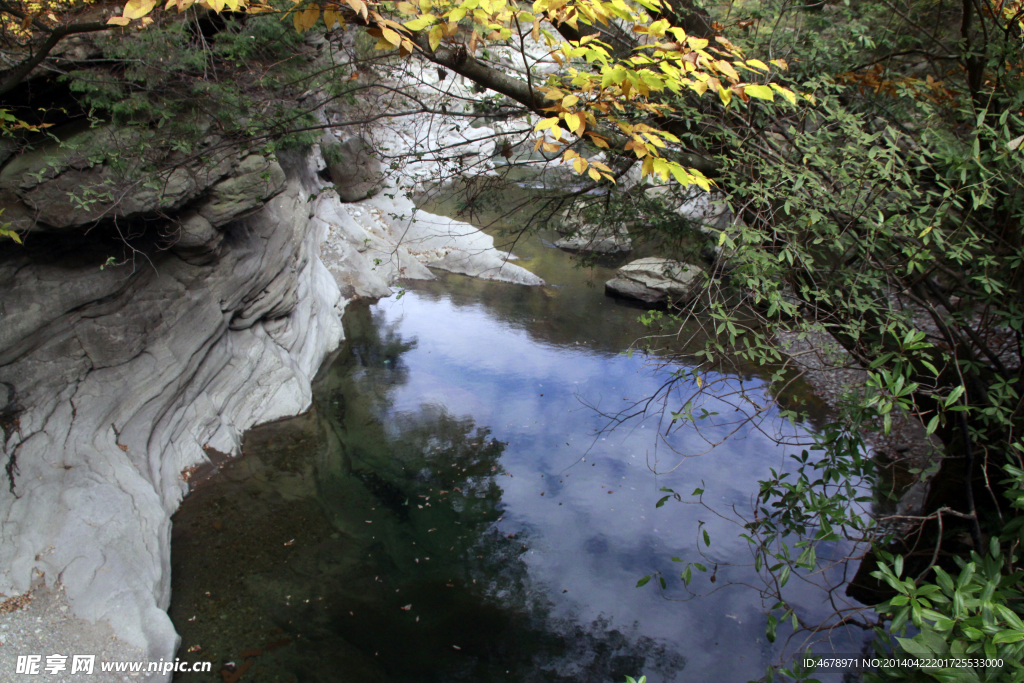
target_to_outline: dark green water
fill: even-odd
[[[758,583],[750,559],[736,524],[702,507],[672,502],[656,509],[663,485],[687,493],[699,485],[717,511],[748,511],[758,478],[783,465],[788,450],[757,430],[743,430],[705,456],[684,459],[676,453],[701,453],[731,430],[733,406],[712,400],[705,407],[721,414],[702,429],[668,433],[658,415],[632,420],[609,432],[607,416],[658,390],[668,375],[620,352],[644,333],[637,311],[602,295],[610,269],[575,270],[566,254],[534,241],[518,246],[524,265],[547,279],[550,287],[528,288],[451,276],[412,285],[401,298],[351,305],[345,316],[347,342],[316,381],[314,407],[303,416],[253,430],[246,439],[244,456],[195,489],[174,519],[172,617],[183,638],[182,657],[214,660],[214,675],[180,680],[229,680],[218,672],[226,662],[249,666],[241,681],[546,681],[619,681],[645,673],[650,681],[744,681],[759,678],[778,651],[764,639],[763,605],[757,591],[730,582]],[[636,589],[637,579],[657,569],[678,577],[672,555],[718,567],[714,582],[698,573],[688,594],[677,580],[661,592],[654,582]],[[794,587],[793,599],[814,617],[822,596],[809,588]],[[751,374],[744,383],[757,396],[760,380]],[[703,528],[710,533],[711,547],[698,542]],[[672,473],[656,476],[649,466],[657,465]]]

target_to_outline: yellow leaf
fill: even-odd
[[[698,387],[698,388],[702,388],[703,384],[703,380],[701,376],[699,375],[695,375],[695,380]]]
[[[542,149],[546,152],[553,153],[558,152],[561,148],[561,146],[555,143],[543,142]]]
[[[362,16],[364,20],[368,18],[368,12],[367,8],[365,4],[362,0],[346,0],[347,4],[358,14]]]
[[[123,17],[112,17],[108,19],[107,24],[110,25],[125,26],[130,23],[130,19]]]
[[[673,176],[680,185],[687,188],[691,183],[691,177],[682,167],[677,164],[671,164],[670,170]]]
[[[600,173],[593,168],[588,169],[588,175],[595,181],[599,181],[601,177]]]
[[[568,109],[574,105],[579,102],[579,97],[575,95],[569,95],[562,99],[561,105],[565,108]]]
[[[927,226],[918,236],[919,239],[924,237],[932,231],[933,227],[934,226]]]
[[[750,59],[745,62],[747,65],[766,72],[770,69],[766,64],[759,60],[755,59]]]
[[[771,88],[763,85],[749,85],[744,87],[744,93],[751,97],[770,101],[774,101],[774,96]]]
[[[433,17],[419,17],[404,23],[405,27],[412,31],[420,31],[424,29],[433,22]]]
[[[582,174],[587,167],[589,163],[585,159],[581,157],[577,157],[573,162],[573,167],[577,173]]]
[[[404,1],[396,3],[396,8],[402,13],[408,15],[413,15],[418,13],[417,8],[409,2]]]
[[[320,9],[318,5],[311,5],[306,7],[303,11],[295,13],[293,20],[296,30],[300,32],[305,32],[314,26],[319,16]]]
[[[731,63],[725,60],[717,60],[714,64],[718,71],[734,81],[738,81],[740,79],[739,75]]]
[[[704,175],[695,169],[690,168],[688,174],[692,182],[696,183],[699,186],[706,191],[710,191],[710,183]]]
[[[596,135],[591,134],[591,140],[597,147],[609,149],[609,145],[605,139]]]
[[[336,25],[343,25],[344,22],[343,17],[340,13],[335,10],[329,9],[324,9],[324,22],[328,29],[332,28]]]
[[[401,36],[393,30],[386,27],[381,28],[383,40],[384,39],[392,45],[396,47],[400,45],[402,40]]]
[[[642,166],[642,177],[646,177],[652,173],[654,164],[654,158],[651,156],[647,156],[644,160]]]
[[[430,31],[428,35],[429,46],[432,51],[436,51],[436,50],[440,44],[443,30],[441,25],[435,25]]]
[[[595,161],[590,161],[590,165],[600,170],[605,171],[610,173],[611,169],[608,166],[601,162]]]
[[[779,93],[788,101],[792,104],[795,105],[797,101],[796,95],[792,91],[782,87],[775,83],[771,83],[770,85],[772,89]]]
[[[148,14],[156,4],[156,0],[129,0],[126,4],[123,11],[122,16],[130,20],[140,18]]]
[[[687,44],[694,50],[701,50],[706,47],[709,43],[708,39],[698,38],[693,36],[689,36],[686,40]]]
[[[578,129],[581,123],[579,115],[572,113],[566,113],[565,116],[565,120],[569,130],[574,131]]]
[[[536,131],[540,131],[548,128],[557,127],[559,122],[558,117],[553,117],[544,119],[537,123],[534,130]]]
[[[732,91],[729,89],[720,86],[719,91],[720,98],[723,104],[727,106],[730,104],[732,97]]]

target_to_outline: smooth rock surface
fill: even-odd
[[[617,277],[606,283],[606,292],[612,294],[639,300],[648,303],[685,303],[693,299],[699,292],[703,284],[702,271],[699,267],[673,260],[655,257],[647,257],[628,263],[617,270]]]

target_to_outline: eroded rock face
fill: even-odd
[[[606,283],[606,293],[639,300],[649,304],[666,303],[686,303],[692,300],[699,292],[703,284],[702,269],[696,266],[668,259],[653,257],[647,257],[628,263],[617,270],[617,277]]]
[[[119,265],[106,265],[108,244],[84,241],[81,248],[61,254],[6,245],[0,256],[0,289],[4,292],[0,334],[0,418],[5,430],[0,456],[8,473],[0,491],[0,591],[9,595],[22,592],[41,574],[49,584],[61,579],[74,614],[91,621],[107,621],[122,639],[147,649],[151,658],[173,659],[178,639],[165,611],[170,599],[169,562],[170,515],[186,491],[188,469],[207,460],[203,447],[236,453],[242,432],[251,425],[301,411],[311,402],[310,380],[324,357],[341,340],[339,289],[316,255],[324,230],[309,218],[314,176],[301,159],[290,159],[284,189],[253,216],[231,223],[217,258],[202,263],[183,258],[177,249],[158,251]],[[206,250],[219,234],[208,219],[193,213],[181,220],[180,250]]]

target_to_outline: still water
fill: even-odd
[[[345,317],[347,341],[316,380],[314,407],[302,416],[251,431],[243,455],[194,490],[174,519],[172,619],[183,638],[181,656],[214,661],[214,674],[181,676],[185,681],[623,681],[625,675],[646,675],[649,681],[744,681],[760,678],[779,650],[765,640],[763,608],[749,551],[731,511],[748,512],[759,480],[794,452],[758,430],[744,429],[708,454],[688,459],[731,430],[733,406],[709,400],[704,407],[719,414],[701,430],[668,431],[660,414],[634,418],[609,430],[609,417],[656,393],[669,376],[642,354],[621,353],[646,330],[636,321],[640,311],[603,296],[611,268],[574,269],[569,256],[535,239],[517,247],[523,265],[544,277],[550,286],[529,288],[452,276],[412,285],[399,297],[350,305]],[[663,486],[688,494],[701,486],[708,507],[671,501],[656,508]],[[814,617],[826,612],[812,589],[796,589],[792,597]],[[705,564],[685,590],[674,557]],[[671,580],[663,590],[656,580],[637,588],[638,579],[657,570]],[[761,380],[752,374],[738,379],[757,397]],[[787,437],[798,437],[805,426],[780,426]]]

